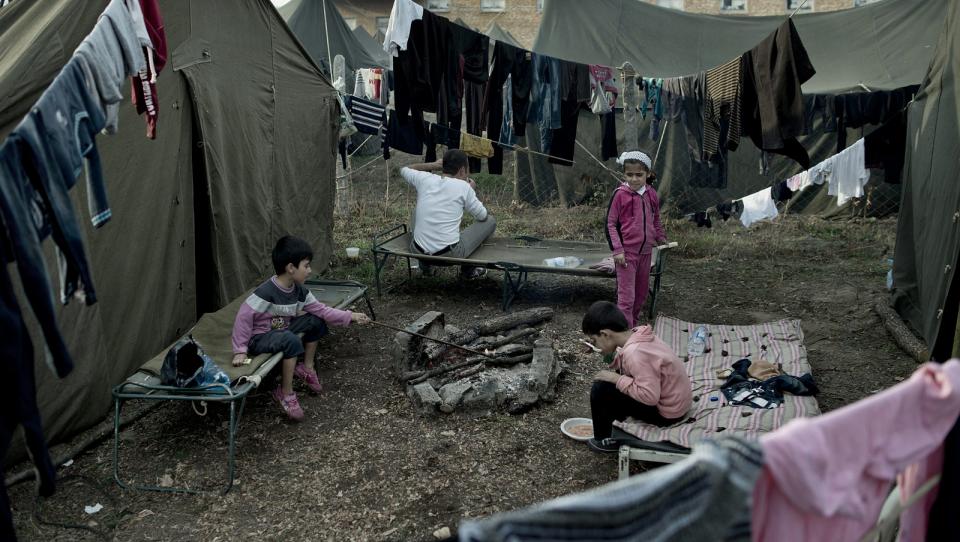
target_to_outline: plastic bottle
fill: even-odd
[[[583,259],[575,256],[564,256],[562,257],[547,258],[543,260],[543,264],[548,267],[567,268],[574,268],[579,266],[583,263]]]
[[[692,356],[704,354],[706,350],[707,332],[706,327],[701,325],[696,328],[693,333],[691,333],[688,342],[688,354]]]
[[[887,259],[887,263],[889,268],[886,279],[886,285],[888,290],[892,290],[893,286],[893,278],[892,269],[894,261],[893,259]]]

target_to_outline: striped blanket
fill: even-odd
[[[780,363],[785,373],[797,376],[811,372],[799,320],[783,320],[775,322],[745,326],[714,324],[705,324],[709,335],[707,341],[708,353],[691,357],[685,363],[692,382],[694,402],[686,421],[670,427],[663,428],[630,419],[614,424],[628,433],[648,442],[666,441],[688,447],[705,437],[732,432],[740,436],[755,437],[778,428],[793,418],[819,415],[820,411],[815,398],[810,396],[803,397],[786,394],[782,405],[774,409],[760,409],[744,406],[728,405],[719,388],[725,379],[717,377],[717,371],[728,368],[739,359],[764,360],[775,364]],[[683,321],[661,315],[657,318],[654,328],[657,335],[683,359],[687,356],[687,340],[698,324]],[[718,397],[718,401],[710,401],[711,396]]]

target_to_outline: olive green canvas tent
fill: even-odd
[[[894,262],[894,292],[892,298],[895,308],[924,338],[932,355],[942,361],[957,355],[956,345],[960,288],[957,271],[960,255],[960,109],[960,2],[951,2],[930,64],[914,102],[909,106],[903,194],[899,216]]]
[[[781,24],[785,17],[758,17],[701,15],[663,8],[638,0],[600,0],[593,2],[562,2],[547,0],[534,46],[536,52],[583,63],[619,66],[628,60],[645,77],[683,76],[718,66],[752,48]],[[817,73],[803,87],[806,94],[836,94],[854,91],[891,90],[919,83],[929,63],[949,1],[945,0],[887,0],[857,8],[832,12],[797,14],[793,19]],[[729,155],[727,187],[721,189],[697,187],[696,178],[704,172],[690,163],[683,128],[670,122],[657,137],[649,137],[649,119],[640,124],[640,141],[628,144],[620,138],[619,150],[638,148],[655,157],[659,183],[657,189],[668,208],[681,213],[700,211],[721,201],[746,196],[800,171],[798,164],[775,155],[766,174],[760,173],[761,152],[748,140],[742,140],[740,147]],[[518,196],[535,203],[558,192],[562,201],[573,204],[589,196],[598,179],[613,182],[587,153],[600,154],[600,126],[595,114],[582,114],[577,137],[585,149],[577,145],[573,168],[529,166],[543,160],[518,155]],[[822,186],[794,199],[789,206],[792,211],[827,215],[852,213],[851,204],[840,209]],[[800,139],[815,164],[836,152],[836,133],[824,131],[818,119],[811,134]],[[873,175],[870,186],[875,215],[896,211],[900,187],[882,182],[882,175]],[[851,143],[873,128],[848,130],[846,142]],[[616,167],[611,160],[606,167]]]
[[[73,188],[73,197],[99,301],[90,307],[74,302],[58,311],[58,324],[77,366],[63,381],[38,364],[38,398],[48,438],[57,441],[102,419],[110,403],[110,389],[192,325],[201,312],[216,310],[273,272],[269,254],[277,238],[288,233],[306,238],[315,250],[314,267],[322,269],[331,255],[335,157],[338,114],[335,93],[268,0],[159,0],[168,43],[168,61],[158,80],[159,108],[158,137],[146,140],[144,123],[128,100],[121,103],[119,134],[96,138],[114,218],[103,227],[93,231],[86,213],[84,181]],[[95,24],[107,1],[50,0],[42,2],[18,1],[0,9],[0,93],[4,98],[0,119],[0,137],[6,137],[19,123]],[[20,302],[40,358],[43,341],[25,298]],[[44,242],[51,278],[57,279],[51,240]]]
[[[358,40],[337,9],[333,0],[291,0],[298,3],[295,9],[286,20],[290,28],[316,63],[322,67],[325,73],[329,73],[328,67],[338,54],[344,57],[348,80],[352,82],[352,75],[357,69],[364,68],[381,67],[390,68],[389,59],[386,54],[374,56]],[[346,92],[352,92],[353,86],[347,83]]]

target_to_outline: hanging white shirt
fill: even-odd
[[[423,18],[423,7],[415,3],[411,0],[395,0],[391,12],[384,40],[384,50],[389,53],[394,57],[398,56],[398,50],[406,50],[412,22]]]
[[[772,198],[772,186],[765,189],[745,197],[741,200],[743,204],[743,209],[740,219],[744,226],[748,227],[753,223],[761,220],[774,218],[778,216],[778,211],[775,203]]]
[[[865,151],[864,140],[862,138],[832,158],[832,168],[829,178],[828,195],[837,195],[837,206],[845,204],[849,199],[862,197],[864,193],[863,187],[869,179],[870,173],[865,166]]]

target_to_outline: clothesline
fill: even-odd
[[[774,200],[772,190],[779,185],[797,179],[798,184],[796,189],[791,188],[787,183],[787,187],[791,194],[788,199],[814,185],[818,186],[824,184],[823,174],[832,175],[837,174],[826,167],[833,164],[843,153],[854,152],[856,146],[865,144],[862,138],[839,153],[834,154],[808,169],[802,172],[745,196],[739,198],[728,200],[727,204],[742,202],[759,197],[766,192],[772,192],[768,195],[770,202],[764,201],[769,211],[757,210],[751,210],[758,216],[751,216],[749,223],[742,221],[746,227],[756,221],[775,217],[779,214],[776,210],[776,203],[783,200]],[[698,213],[687,213],[684,218],[690,219],[701,213],[705,215],[713,212],[720,213],[719,204],[708,208]],[[860,188],[867,183],[868,178],[858,179]],[[816,178],[810,178],[805,181],[797,178],[804,176],[816,176]],[[843,204],[838,200],[844,194],[837,192],[838,206]],[[861,197],[855,195],[851,197]]]
[[[384,158],[381,154],[375,158],[369,161],[363,165],[357,168],[353,168],[348,171],[342,175],[336,176],[335,179],[338,180],[345,178],[350,175],[367,167],[377,161]]]
[[[505,149],[532,154],[563,161],[568,162],[572,165],[576,162],[564,158],[533,150],[528,147],[524,147],[514,144],[503,143],[478,135],[466,133],[472,137],[498,146]],[[437,126],[445,128],[449,128],[438,123],[425,120],[423,121],[431,126]],[[384,113],[389,112],[393,115],[397,110],[389,108],[384,108]],[[342,98],[343,97],[349,96],[353,98],[357,97],[338,91]],[[365,143],[374,135],[370,135],[364,142]],[[463,133],[465,130],[451,129]],[[603,166],[602,162],[601,162],[594,157],[595,160]],[[382,128],[386,130],[388,127],[382,125]],[[355,149],[354,153],[358,151]],[[352,156],[353,152],[349,155]]]
[[[588,65],[592,65],[589,63],[579,62],[565,59],[551,55],[540,53],[514,45],[510,46],[529,54],[534,54],[545,57],[556,59],[565,62]],[[436,16],[441,17],[449,22],[477,35],[483,36],[495,42],[500,41],[486,34],[469,27],[459,25],[453,21],[450,21],[444,17],[438,15]],[[643,78],[670,79],[680,79],[694,74],[689,74],[682,76],[672,76],[664,77],[646,76]],[[624,71],[624,65],[617,67],[612,67],[620,72]],[[643,76],[640,72],[633,68],[635,76]],[[714,66],[714,68],[719,67],[729,62],[729,60]],[[386,41],[383,45],[385,50],[389,52]],[[799,9],[808,1],[805,0],[797,9]],[[789,15],[787,19],[791,18],[796,13],[795,9],[794,13]],[[713,68],[709,68],[697,73],[703,73]],[[593,63],[593,65],[606,65],[599,63]],[[424,7],[423,11],[428,11],[433,12]],[[404,1],[402,0],[394,0],[397,1]]]

